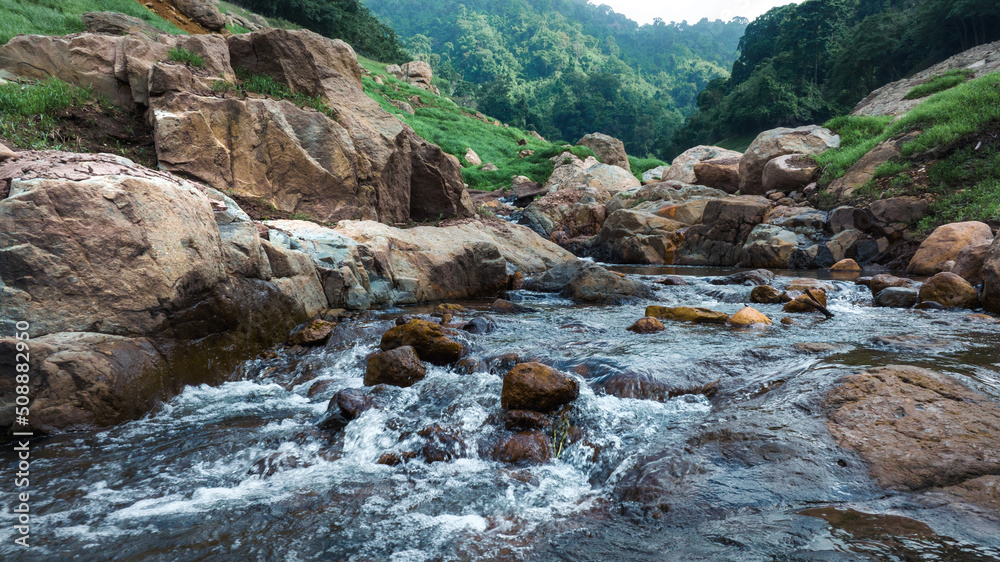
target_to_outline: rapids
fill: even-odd
[[[723,326],[668,323],[664,332],[643,336],[626,331],[648,304],[704,306],[732,314],[748,301],[750,287],[711,285],[709,280],[732,272],[716,269],[631,267],[618,269],[648,282],[667,272],[684,276],[689,286],[657,286],[657,300],[584,307],[551,295],[516,291],[510,297],[537,310],[519,315],[492,315],[497,327],[491,334],[466,336],[481,366],[474,371],[429,366],[426,379],[409,388],[381,387],[374,392],[380,407],[368,410],[337,432],[317,428],[335,391],[361,386],[365,359],[397,315],[429,314],[433,307],[372,311],[340,324],[326,347],[247,361],[222,385],[190,387],[143,418],[111,428],[39,439],[32,443],[32,549],[14,549],[12,527],[0,527],[0,553],[4,560],[102,559],[141,560],[587,560],[994,560],[1000,558],[1000,520],[920,494],[888,491],[871,481],[861,460],[832,442],[818,403],[840,376],[872,366],[907,363],[944,372],[994,399],[1000,399],[1000,324],[967,321],[967,312],[872,308],[870,292],[849,279],[830,279],[829,321],[818,314],[794,315],[796,325],[779,326],[780,305],[754,305],[777,322],[768,329],[737,330]],[[512,466],[492,460],[489,451],[504,430],[499,395],[510,352],[575,374],[583,384],[570,416],[572,439],[558,459],[541,466]],[[692,389],[718,381],[717,395],[685,394],[659,400],[621,398],[605,393],[605,384],[615,376],[644,376],[672,389]],[[430,463],[419,457],[392,466],[377,462],[385,454],[422,450],[421,430],[436,424],[454,438],[441,445],[452,460]],[[667,473],[678,483],[667,506],[643,504],[644,483]],[[468,301],[464,318],[486,313],[489,303]],[[745,448],[743,435],[765,440],[769,446]],[[804,272],[783,272],[776,286]],[[14,466],[15,458],[4,448],[4,466]]]

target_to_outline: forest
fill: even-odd
[[[702,20],[693,24],[656,22],[642,26],[605,6],[597,6],[578,0],[439,0],[366,0],[371,11],[400,35],[412,56],[430,61],[441,89],[456,100],[517,127],[536,130],[548,138],[572,141],[596,130],[621,138],[630,154],[642,156],[662,154],[674,132],[696,108],[697,94],[713,80],[725,76],[737,55],[737,45],[748,21],[740,18],[729,22]]]
[[[713,80],[697,97],[698,110],[676,134],[663,157],[670,157],[696,144],[739,144],[740,137],[748,138],[768,128],[818,123],[849,112],[864,96],[881,86],[907,76],[973,46],[1000,39],[1000,3],[992,0],[809,0],[801,4],[776,7],[749,24],[739,43],[740,56],[733,65],[730,77]]]

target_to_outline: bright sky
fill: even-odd
[[[626,16],[640,24],[651,23],[656,16],[667,22],[679,22],[685,20],[690,24],[694,24],[705,16],[710,20],[720,19],[726,21],[738,16],[746,17],[751,21],[773,7],[793,3],[799,3],[803,0],[699,0],[695,1],[685,0],[589,0],[594,5],[606,4],[616,12]]]

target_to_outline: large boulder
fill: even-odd
[[[918,490],[934,486],[947,486],[980,476],[1000,473],[1000,451],[994,446],[1000,439],[1000,407],[987,396],[972,391],[948,376],[924,369],[908,366],[887,366],[848,376],[826,396],[826,404],[829,409],[829,431],[841,446],[854,450],[869,464],[871,475],[883,486],[894,489]]]
[[[773,224],[760,224],[751,231],[740,252],[739,263],[741,267],[764,268],[788,268],[791,259],[798,246],[798,238],[794,232]]]
[[[815,125],[811,125],[791,129],[787,128],[777,128],[760,133],[742,156],[739,167],[740,179],[740,192],[745,195],[760,195],[766,192],[763,183],[763,171],[768,162],[777,157],[791,154],[814,155],[831,148],[839,147],[840,138],[829,130]]]
[[[402,65],[400,69],[399,76],[402,80],[419,88],[430,91],[435,94],[439,94],[438,89],[432,85],[433,72],[430,64],[425,61],[410,61]]]
[[[130,34],[142,33],[155,38],[162,33],[159,29],[139,18],[116,12],[88,12],[80,16],[88,32],[120,36]]]
[[[613,137],[600,133],[597,132],[586,135],[578,141],[577,145],[584,146],[592,150],[596,156],[602,163],[619,167],[631,172],[630,164],[622,141]]]
[[[946,262],[954,260],[963,249],[970,245],[993,240],[993,233],[989,225],[976,221],[968,221],[943,225],[935,229],[921,244],[907,267],[907,273],[913,275],[931,275],[943,271]]]
[[[935,302],[947,308],[977,308],[979,303],[979,294],[971,284],[960,276],[950,272],[942,272],[931,277],[920,287],[919,298],[921,302]]]
[[[688,307],[684,306],[676,307],[666,307],[655,305],[646,307],[645,316],[654,318],[685,322],[701,323],[724,324],[728,322],[730,318],[728,314],[702,307]]]
[[[714,158],[696,162],[693,167],[697,184],[715,188],[731,194],[736,193],[739,189],[739,163],[743,155],[738,153],[734,156]]]
[[[736,158],[742,157],[739,152],[713,146],[700,145],[689,149],[680,154],[672,161],[670,166],[660,178],[664,181],[675,181],[694,185],[699,183],[694,167],[700,162],[719,159]]]
[[[842,200],[850,198],[856,189],[865,185],[873,178],[876,170],[882,165],[891,160],[900,156],[902,146],[908,142],[919,136],[920,132],[913,132],[906,135],[881,142],[857,161],[840,177],[836,179],[827,187],[827,191],[835,195]]]
[[[383,384],[401,387],[409,387],[423,379],[426,375],[426,369],[413,347],[409,346],[402,346],[384,352],[376,353],[368,358],[364,379],[364,385],[369,386]]]
[[[955,259],[951,272],[956,274],[962,277],[972,285],[980,285],[983,281],[982,272],[993,242],[988,240],[978,243],[968,245],[959,252]]]
[[[593,264],[589,264],[581,269],[568,283],[561,291],[562,295],[575,301],[587,303],[618,303],[629,299],[640,298],[650,298],[654,295],[651,288],[640,282]]]
[[[802,189],[812,181],[818,170],[817,164],[813,158],[802,154],[790,154],[781,156],[768,161],[763,170],[762,177],[762,189],[766,192],[775,190],[787,193],[791,191]]]
[[[174,4],[181,13],[199,25],[211,31],[218,31],[224,28],[227,20],[212,0],[174,0]]]
[[[593,243],[592,255],[604,262],[614,263],[657,264],[673,264],[674,254],[684,236],[677,231],[684,227],[682,223],[647,213],[623,209],[615,212],[607,218]]]
[[[705,210],[701,225],[691,227],[687,232],[674,262],[683,265],[706,265],[729,266],[736,265],[740,260],[743,247],[754,228],[763,221],[765,214],[772,207],[771,202],[764,198],[752,196],[740,196],[723,199],[714,199],[709,201]]]
[[[9,196],[0,201],[0,325],[5,333],[14,333],[16,321],[28,322],[31,339],[52,344],[32,346],[33,366],[51,376],[34,378],[33,400],[43,400],[33,410],[32,425],[42,431],[73,428],[81,424],[106,425],[139,415],[186,385],[214,381],[252,353],[284,340],[294,326],[328,306],[308,257],[299,271],[276,273],[252,222],[226,196],[167,173],[146,169],[118,156],[23,151],[0,167],[0,183],[10,184]],[[0,404],[10,405],[15,397],[13,387],[0,387]],[[284,290],[275,281],[286,273],[295,290]]]
[[[458,331],[443,327],[439,324],[419,319],[412,319],[406,324],[395,326],[383,334],[379,347],[386,352],[409,346],[419,359],[437,365],[445,365],[456,362],[466,354],[467,350],[460,340],[455,339],[458,335]],[[385,366],[389,367],[393,364],[405,364],[405,372],[415,372],[411,362],[404,356],[410,352],[401,352],[404,354],[385,358],[384,364],[378,362],[377,366]]]
[[[520,363],[513,368],[504,376],[501,394],[501,406],[508,410],[524,410],[549,413],[576,399],[579,394],[579,384],[572,376],[562,373],[546,365],[538,363]]]
[[[982,301],[985,309],[992,312],[1000,312],[1000,234],[992,243],[992,244],[981,271],[983,279],[983,288]]]

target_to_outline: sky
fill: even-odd
[[[738,16],[746,17],[751,21],[775,6],[801,2],[803,0],[696,0],[589,0],[594,5],[606,4],[616,12],[620,13],[641,24],[651,23],[657,16],[666,22],[686,20],[690,24],[694,24],[705,16],[710,20],[720,19],[726,21]]]

